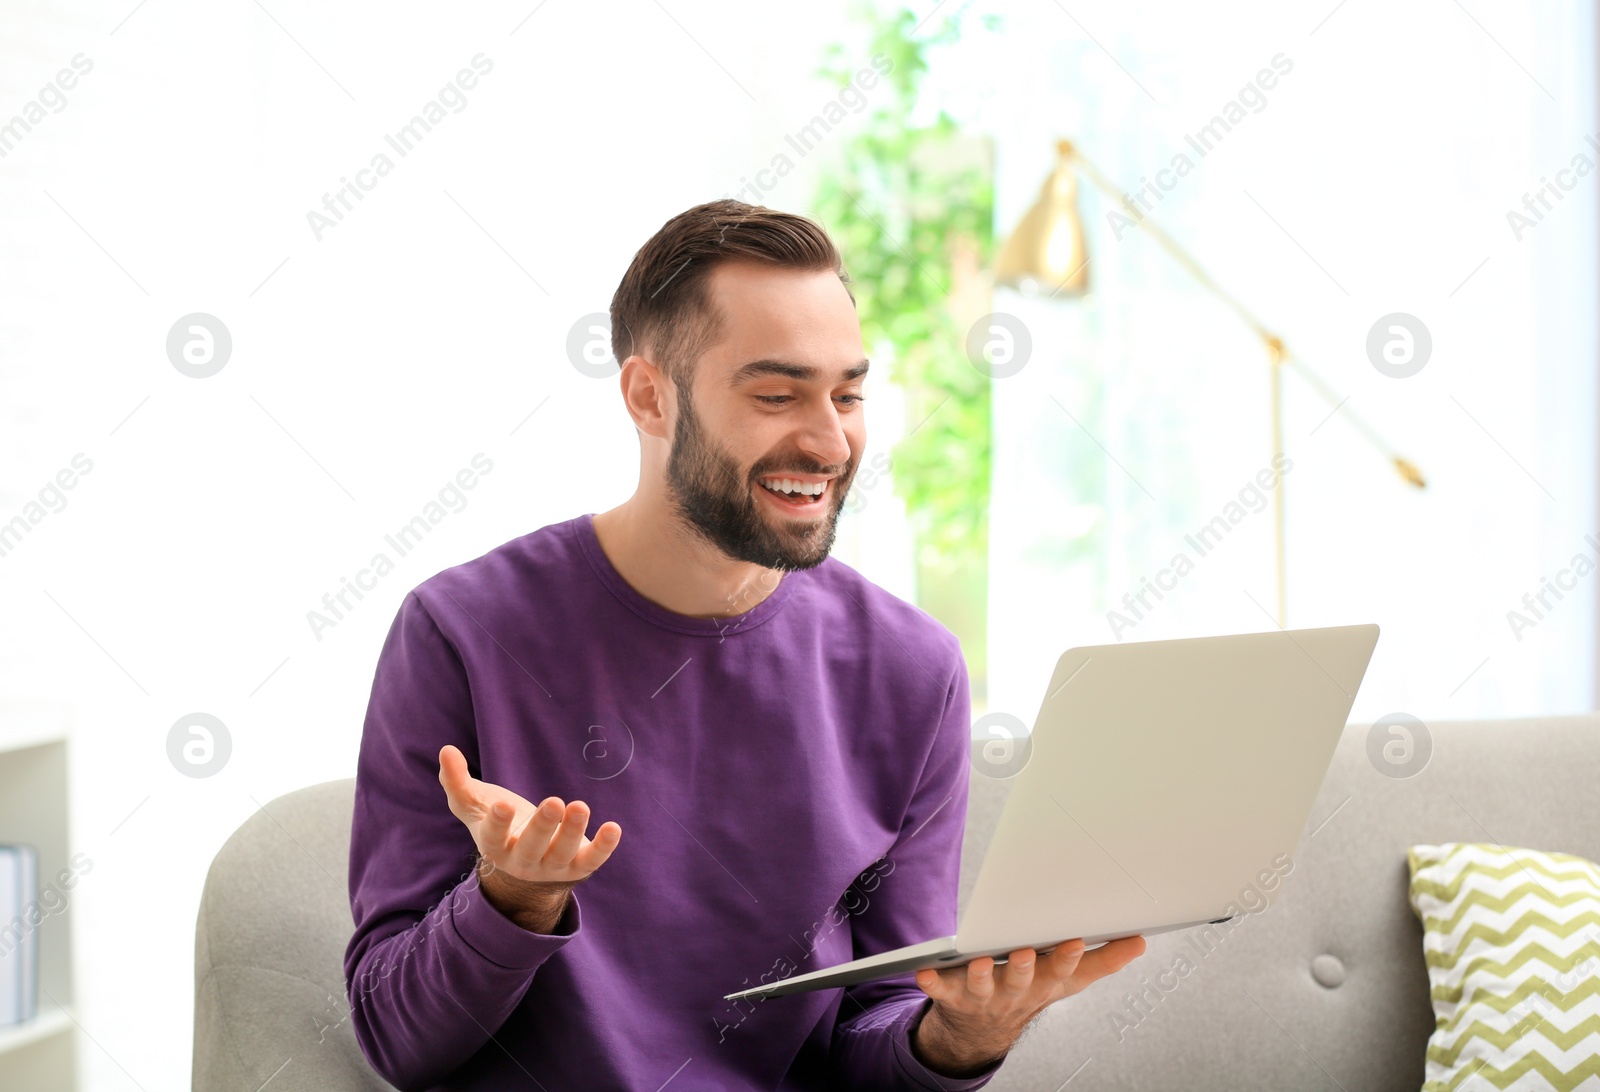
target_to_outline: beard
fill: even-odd
[[[668,504],[692,532],[730,558],[778,570],[803,570],[820,565],[829,555],[835,540],[837,521],[856,468],[853,460],[839,477],[828,481],[829,503],[825,514],[808,520],[770,518],[761,511],[753,492],[760,477],[774,473],[829,474],[834,468],[805,466],[803,457],[759,461],[742,475],[736,461],[715,445],[702,428],[685,384],[678,386],[679,411],[667,468]]]

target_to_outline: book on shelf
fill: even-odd
[[[39,904],[37,851],[34,846],[23,844],[0,844],[0,1028],[29,1021],[37,1014],[38,978],[38,928],[43,912]]]

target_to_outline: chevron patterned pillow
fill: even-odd
[[[1410,902],[1421,921],[1436,1024],[1427,1049],[1424,1092],[1486,1088],[1526,1090],[1600,1090],[1600,866],[1579,856],[1483,843],[1450,843],[1409,847]]]

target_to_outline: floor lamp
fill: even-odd
[[[1057,141],[1058,163],[1042,188],[1039,197],[1001,247],[995,267],[995,283],[1032,295],[1082,296],[1089,288],[1088,256],[1083,225],[1077,206],[1077,175],[1079,171],[1116,202],[1207,290],[1227,304],[1262,340],[1269,362],[1272,448],[1274,456],[1283,452],[1281,367],[1288,363],[1324,398],[1390,460],[1402,480],[1419,489],[1426,487],[1424,478],[1415,465],[1395,452],[1365,421],[1348,409],[1322,378],[1289,352],[1283,339],[1267,328],[1238,300],[1215,283],[1201,266],[1068,140]],[[1280,628],[1287,626],[1285,494],[1284,477],[1279,474],[1274,491],[1274,514],[1277,590],[1277,622]]]

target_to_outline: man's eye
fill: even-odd
[[[793,396],[768,396],[756,395],[757,399],[766,403],[776,405],[781,405],[792,399]],[[860,395],[843,395],[839,398],[852,406],[865,401],[865,397]]]

